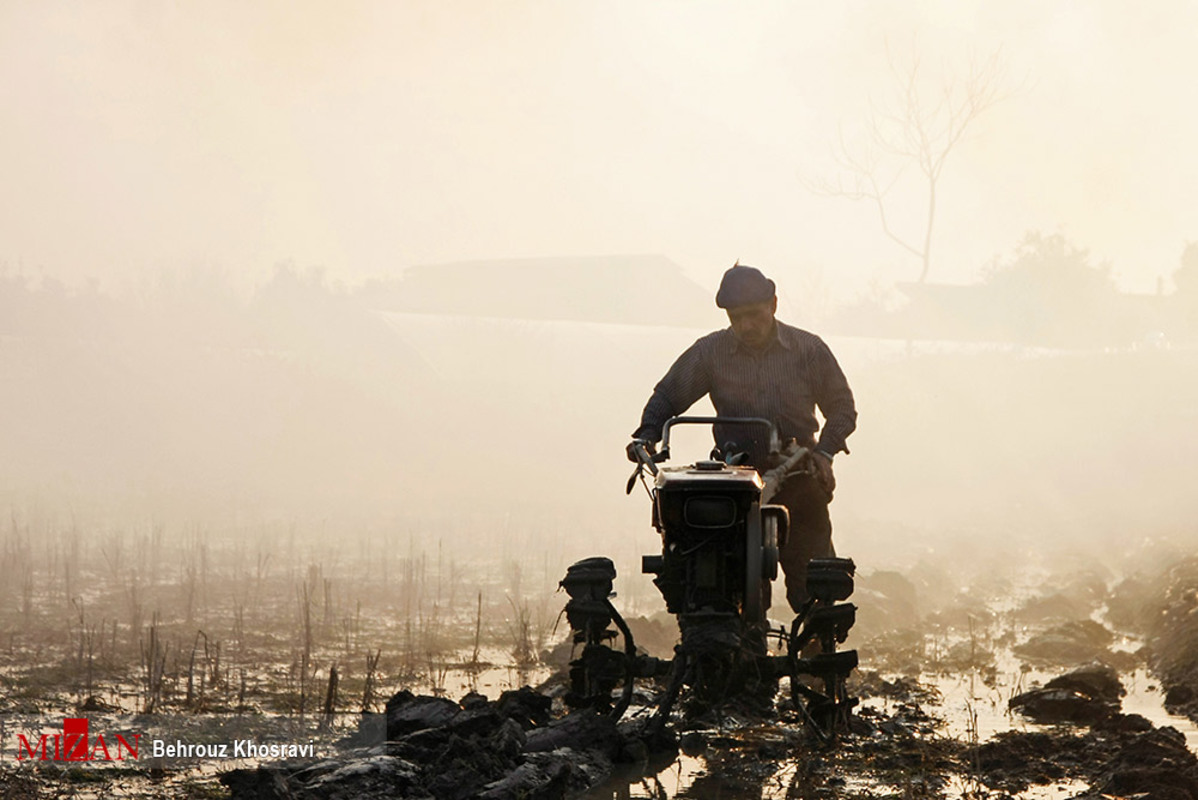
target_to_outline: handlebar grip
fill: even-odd
[[[647,467],[652,475],[656,476],[659,470],[650,454],[645,446],[639,442],[634,445],[634,450],[640,463]]]

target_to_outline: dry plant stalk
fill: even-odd
[[[163,647],[159,634],[158,615],[156,610],[152,616],[149,638],[142,646],[142,665],[145,675],[145,692],[144,709],[145,713],[153,713],[161,701],[167,656],[167,648]]]
[[[366,657],[367,663],[362,702],[362,713],[370,713],[373,706],[374,698],[374,688],[375,672],[381,656],[381,649],[377,649],[373,655],[367,652]]]
[[[330,666],[329,677],[323,709],[322,718],[319,724],[319,729],[323,731],[330,730],[334,720],[338,685],[339,681],[338,672],[336,662]]]

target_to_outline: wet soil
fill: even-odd
[[[1156,575],[1110,582],[1097,569],[1060,575],[1022,575],[1020,581],[994,581],[989,588],[960,587],[919,619],[911,607],[920,602],[918,581],[894,573],[862,578],[860,594],[876,602],[908,605],[908,613],[870,618],[861,626],[863,665],[852,686],[863,702],[851,728],[832,748],[818,745],[783,698],[772,709],[734,701],[700,719],[675,718],[666,737],[646,737],[644,728],[658,687],[642,685],[636,703],[619,726],[592,714],[561,715],[560,688],[551,683],[539,691],[523,690],[514,714],[505,710],[514,693],[493,702],[475,695],[458,704],[442,699],[397,695],[389,706],[387,743],[344,753],[319,769],[265,766],[224,776],[235,797],[583,797],[587,798],[1090,797],[1198,798],[1197,734],[1191,720],[1165,711],[1192,711],[1198,627],[1192,624],[1198,592],[1198,569],[1187,561]],[[399,726],[399,719],[420,719],[417,729]],[[643,631],[660,623],[637,621]]]
[[[65,718],[87,717],[93,734],[138,731],[146,741],[312,743],[318,755],[330,753],[364,715],[381,715],[386,699],[407,686],[429,694],[460,697],[472,688],[494,694],[542,679],[549,673],[539,655],[551,642],[559,603],[553,592],[565,566],[547,556],[535,566],[496,554],[468,559],[429,547],[414,534],[360,533],[351,538],[305,536],[289,525],[244,531],[171,530],[154,524],[143,529],[92,530],[51,526],[14,515],[0,535],[0,798],[56,795],[82,797],[228,797],[229,791],[216,780],[222,770],[259,763],[259,757],[154,761],[141,752],[135,762],[70,764],[41,759],[18,759],[21,737],[62,734]]]
[[[476,601],[475,615],[435,611],[414,595],[420,584],[390,582],[390,598],[348,624],[313,636],[308,676],[301,682],[303,634],[303,587],[322,587],[309,570],[290,568],[279,579],[276,620],[269,622],[268,577],[259,578],[255,632],[219,625],[218,612],[198,604],[191,612],[210,638],[224,642],[220,658],[187,633],[186,607],[160,611],[159,631],[174,647],[157,697],[159,717],[180,724],[240,719],[262,737],[318,742],[317,757],[281,761],[264,758],[211,762],[160,761],[96,768],[17,764],[10,758],[17,715],[39,715],[55,725],[74,713],[126,723],[153,698],[147,666],[135,656],[150,647],[148,618],[135,638],[123,621],[131,608],[92,588],[79,620],[55,629],[22,623],[39,617],[39,598],[62,603],[62,588],[47,584],[23,608],[18,582],[9,629],[4,755],[0,796],[310,798],[608,798],[1093,797],[1198,798],[1198,583],[1198,559],[1175,558],[1115,575],[1093,562],[1053,559],[1011,570],[948,571],[935,562],[858,576],[858,623],[847,642],[862,654],[850,690],[862,700],[852,728],[830,749],[810,739],[783,693],[772,709],[731,701],[717,713],[690,720],[676,714],[665,735],[648,735],[644,726],[661,687],[644,682],[619,725],[589,714],[565,715],[560,677],[570,649],[548,627],[540,634],[517,600],[501,626],[494,623],[504,604]],[[352,682],[332,715],[319,714],[319,692],[334,661],[345,665],[381,647],[389,649],[368,692],[362,667],[345,669]],[[631,620],[636,639],[657,655],[668,656],[675,634],[671,619],[659,615]],[[422,610],[415,619],[441,615],[436,637],[420,638],[393,623],[404,618],[401,590]],[[106,645],[89,622],[93,613],[117,620]],[[141,588],[187,600],[179,588],[162,582]],[[474,637],[479,619],[504,637]],[[86,569],[74,573],[75,587],[86,586]],[[214,568],[208,590],[222,578]]]

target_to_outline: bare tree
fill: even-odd
[[[973,122],[1000,99],[999,86],[1003,65],[998,51],[984,60],[972,62],[964,80],[945,82],[930,102],[924,96],[920,81],[920,59],[916,56],[906,70],[890,59],[890,73],[894,81],[893,93],[884,104],[874,104],[861,141],[850,144],[842,131],[833,155],[841,173],[833,180],[803,180],[805,187],[819,194],[875,203],[884,234],[923,262],[918,282],[925,282],[930,266],[939,184],[946,162]],[[900,235],[893,230],[888,215],[892,190],[913,164],[918,170],[927,194],[926,214],[921,239]]]

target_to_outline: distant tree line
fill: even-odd
[[[1094,264],[1088,251],[1069,242],[1062,234],[1027,233],[1008,256],[993,258],[976,284],[960,286],[917,283],[896,284],[907,302],[887,306],[876,296],[843,308],[830,324],[837,332],[902,338],[1000,342],[1062,348],[1163,347],[1198,342],[1198,243],[1189,244],[1183,251],[1178,268],[1173,273],[1173,293],[1139,294],[1120,292],[1109,264]]]
[[[216,272],[199,270],[164,274],[135,291],[118,295],[102,290],[94,280],[73,288],[52,277],[34,278],[0,268],[0,337],[88,340],[113,339],[152,345],[167,343],[205,347],[364,353],[378,348],[378,322],[369,320],[366,309],[393,307],[400,310],[421,298],[419,282],[369,282],[354,289],[332,284],[319,268],[302,269],[290,263],[278,265],[269,279],[245,295]],[[1198,242],[1187,244],[1172,275],[1174,291],[1134,295],[1119,291],[1109,264],[1094,264],[1089,253],[1058,234],[1026,233],[1010,254],[992,259],[976,284],[961,286],[916,282],[895,285],[907,302],[897,303],[879,293],[838,310],[823,326],[828,332],[894,338],[987,341],[1070,348],[1184,345],[1198,342]],[[451,303],[442,302],[442,313],[464,312]]]
[[[34,277],[0,270],[0,336],[31,337],[42,339],[68,338],[161,341],[220,347],[265,347],[281,337],[293,340],[297,332],[319,327],[321,319],[352,304],[349,294],[332,287],[319,269],[302,270],[290,264],[280,264],[269,280],[254,289],[247,298],[236,291],[231,282],[216,272],[203,270],[160,274],[151,282],[120,294],[102,290],[94,279],[78,287],[70,287],[54,277]]]

